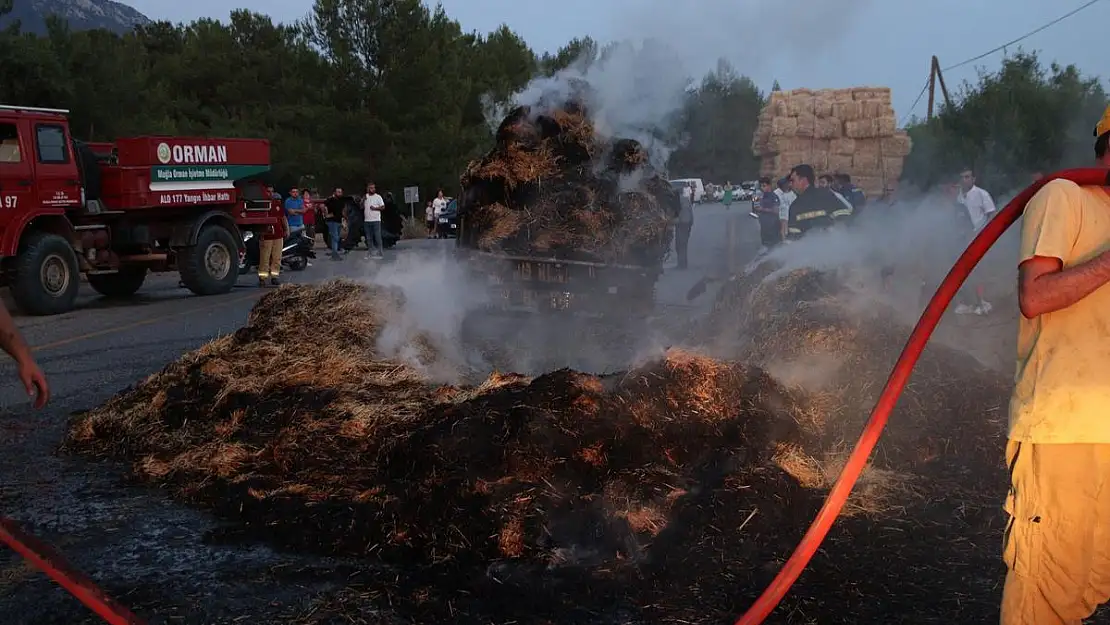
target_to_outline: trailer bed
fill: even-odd
[[[535,256],[503,254],[464,249],[462,256],[477,282],[486,284],[490,292],[491,308],[503,311],[527,314],[544,313],[566,313],[585,316],[625,316],[631,313],[650,312],[654,305],[656,283],[662,272],[662,267],[594,262]]]

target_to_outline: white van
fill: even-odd
[[[704,182],[699,178],[687,178],[685,179],[677,179],[669,181],[676,190],[680,190],[679,187],[684,187],[689,186],[690,183],[694,183],[695,189],[694,202],[699,203],[704,201],[706,196]]]

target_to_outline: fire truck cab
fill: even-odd
[[[72,139],[65,110],[0,105],[0,283],[9,287],[14,300],[27,314],[46,315],[66,312],[74,306],[83,272],[92,288],[108,297],[126,297],[140,289],[148,272],[177,271],[185,287],[200,295],[227,293],[236,283],[243,242],[240,229],[267,226],[272,199],[262,184],[251,180],[270,169],[270,146],[267,140],[144,136],[107,143],[87,143]]]

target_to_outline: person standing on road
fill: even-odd
[[[304,207],[303,220],[306,236],[313,241],[313,247],[315,244],[315,237],[316,211],[314,202],[309,189],[306,188],[301,190],[301,195]]]
[[[311,242],[311,246],[314,250],[316,243],[316,228],[315,230],[317,208],[313,199],[311,191],[307,188],[301,189],[301,195],[304,206],[304,212],[303,216],[304,222],[304,231],[305,235]],[[309,267],[313,265],[311,261],[306,261],[306,266]]]
[[[1110,418],[1110,384],[1105,373],[1110,366],[1110,335],[1105,318],[1110,305],[1110,199],[1103,187],[1082,187],[1063,179],[1048,182],[1027,204],[1022,221],[1018,291],[1020,309],[1015,387],[1010,402],[1006,462],[1010,475],[1010,487],[1004,506],[1009,518],[1005,528],[1003,556],[1007,568],[1001,605],[1001,625],[1079,625],[1110,599]],[[1101,167],[1110,169],[1110,107],[1096,127],[1095,153]]]
[[[676,219],[675,228],[675,246],[677,258],[677,269],[686,270],[688,266],[688,244],[694,221],[692,196],[692,192],[689,196],[685,194],[680,198],[680,210]]]
[[[386,205],[383,199],[377,192],[375,184],[371,182],[367,186],[365,195],[363,199],[363,208],[364,226],[368,249],[367,259],[384,258],[382,234],[382,211]]]
[[[16,363],[19,378],[24,387],[27,394],[32,400],[34,408],[41,409],[46,405],[50,397],[50,390],[44,374],[35,361],[31,351],[18,329],[6,306],[0,305],[0,346]]]
[[[788,218],[787,239],[797,239],[810,232],[826,229],[834,224],[833,213],[844,208],[844,205],[829,188],[816,187],[816,175],[811,165],[801,164],[793,168],[790,175],[791,187],[798,195],[788,208]]]
[[[836,189],[842,196],[846,198],[851,205],[851,209],[852,213],[851,217],[853,221],[857,219],[867,204],[867,200],[865,192],[854,184],[849,174],[836,174]]]
[[[730,181],[726,181],[723,193],[722,201],[727,211],[730,208],[734,198],[734,188]]]
[[[770,177],[761,177],[759,181],[762,192],[757,210],[760,227],[761,243],[765,251],[769,250],[781,241],[780,224],[780,216],[779,212],[781,199],[774,191]]]
[[[977,186],[974,171],[970,168],[965,168],[960,175],[960,187],[956,202],[965,208],[971,220],[973,229],[978,232],[996,211],[996,207],[992,198],[987,191]]]
[[[343,195],[343,189],[338,187],[333,190],[333,195],[325,201],[326,216],[325,221],[327,228],[327,242],[331,251],[331,260],[337,261],[342,259],[339,250],[341,239],[341,228],[344,216],[344,212],[347,202]]]
[[[447,207],[448,203],[444,196],[443,190],[439,189],[436,197],[433,201],[433,215],[436,225],[436,237],[445,236],[438,231],[438,225],[439,219]]]
[[[959,191],[955,202],[964,208],[969,219],[964,222],[970,224],[970,228],[967,232],[967,238],[968,242],[974,238],[996,211],[996,207],[989,193],[976,185],[976,178],[973,169],[967,166],[960,174]],[[960,290],[959,296],[962,301],[955,309],[956,314],[968,314],[987,315],[992,309],[992,305],[983,298],[983,285],[979,284],[974,287],[973,293],[966,288]]]
[[[436,231],[436,224],[432,200],[428,200],[426,204],[425,214],[426,220],[426,226],[428,234],[428,238],[433,238]]]
[[[304,202],[301,198],[299,189],[294,187],[289,190],[289,195],[284,202],[285,216],[289,226],[290,236],[301,232],[304,228],[304,219],[305,207]]]
[[[258,274],[260,286],[266,286],[268,281],[269,285],[278,286],[283,243],[284,239],[289,236],[289,227],[286,215],[286,210],[278,200],[272,200],[269,214],[270,224],[264,227],[259,245],[259,257]]]
[[[442,189],[437,191],[437,195],[432,204],[433,206],[433,216],[437,218],[442,215],[442,214],[447,207],[448,203],[445,197]]]
[[[778,187],[775,192],[779,199],[780,241],[786,241],[787,239],[789,216],[789,210],[791,205],[797,196],[792,187],[789,176],[778,180]]]

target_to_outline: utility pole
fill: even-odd
[[[938,58],[934,55],[931,60],[930,78],[928,84],[928,98],[927,119],[932,119],[934,114],[935,102],[935,94],[938,83],[947,108],[952,108],[952,102],[944,80]]]

